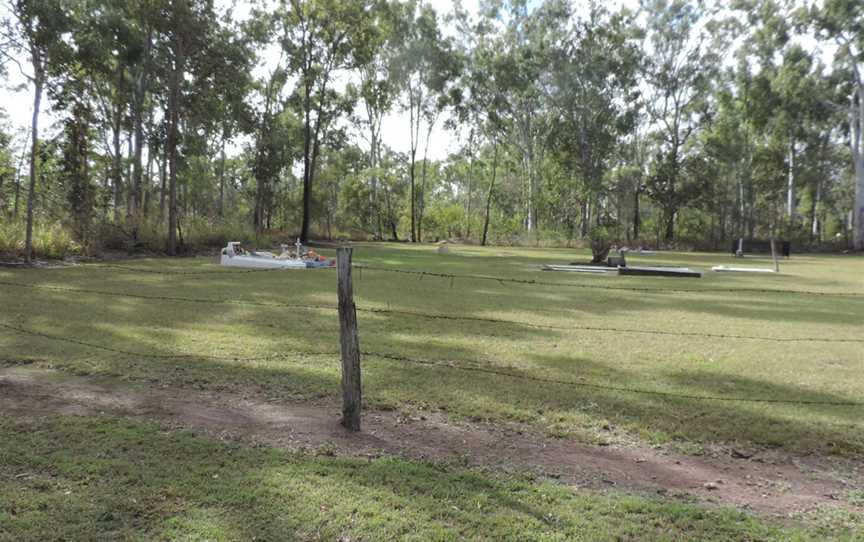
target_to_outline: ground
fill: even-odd
[[[435,246],[363,245],[355,247],[355,279],[364,376],[363,433],[349,436],[339,426],[339,361],[333,270],[231,273],[207,259],[148,259],[44,269],[0,271],[0,540],[109,538],[361,540],[404,539],[855,539],[864,528],[864,373],[861,326],[864,315],[864,261],[860,257],[796,255],[781,264],[782,275],[705,274],[701,279],[608,277],[541,272],[540,265],[589,259],[583,251],[452,246],[449,255],[438,254]],[[764,257],[733,261],[725,255],[664,253],[632,258],[637,263],[688,265],[706,270],[715,264],[770,265]],[[425,271],[433,275],[394,273],[393,269]]]

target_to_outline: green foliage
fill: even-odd
[[[72,236],[69,229],[60,223],[40,220],[34,223],[33,238],[33,247],[36,258],[58,259],[85,254],[84,248]],[[24,253],[25,227],[22,221],[0,221],[0,255],[7,258],[21,257]]]
[[[592,227],[589,231],[590,246],[592,253],[592,263],[600,263],[606,260],[612,245],[613,238],[607,227],[600,225]]]
[[[854,151],[857,131],[846,110],[863,59],[858,3],[840,0],[797,11],[781,2],[736,2],[730,10],[711,11],[692,0],[644,1],[639,15],[594,4],[581,12],[565,2],[487,2],[475,14],[457,6],[448,14],[416,1],[344,2],[333,0],[286,0],[276,6],[255,6],[242,18],[228,5],[201,0],[124,3],[113,0],[22,2],[14,2],[0,39],[0,65],[30,57],[32,89],[44,88],[65,132],[40,144],[35,163],[34,203],[51,221],[66,223],[80,243],[89,245],[88,231],[106,235],[101,245],[135,248],[141,228],[174,236],[199,220],[248,222],[259,231],[385,239],[460,238],[529,244],[585,242],[592,225],[605,222],[617,238],[633,243],[720,247],[733,237],[783,235],[799,246],[843,246],[855,237],[849,217],[864,179]],[[0,133],[0,211],[12,208],[14,169],[26,178],[28,154],[10,148],[8,128]],[[796,38],[810,31],[841,44],[831,70]],[[407,154],[386,147],[383,120],[395,114],[407,121]],[[442,124],[454,139],[453,156],[432,160],[427,155]],[[282,55],[262,80],[252,80],[262,52],[272,46]],[[19,216],[26,207],[27,183],[19,183]],[[156,248],[150,239],[137,248]]]

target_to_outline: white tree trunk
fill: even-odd
[[[795,162],[795,146],[794,139],[790,140],[788,163],[787,197],[786,212],[787,216],[790,220],[794,218],[795,212],[795,178],[794,174]]]
[[[862,131],[864,131],[864,82],[858,77],[856,90],[857,96],[857,105],[854,98],[850,118],[851,129],[850,138],[850,149],[852,153],[856,180],[855,187],[855,198],[853,212],[854,227],[853,232],[853,245],[856,250],[864,250],[864,148],[862,148]]]

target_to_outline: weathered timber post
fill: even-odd
[[[337,251],[338,285],[338,303],[339,309],[342,374],[343,412],[342,425],[351,431],[360,431],[361,391],[360,349],[357,326],[356,309],[353,299],[352,270],[352,248],[346,247],[339,247]]]
[[[779,264],[776,252],[775,239],[772,237],[770,240],[770,245],[771,251],[774,267],[774,272],[779,274]]]

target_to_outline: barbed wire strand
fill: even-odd
[[[720,339],[751,340],[786,343],[814,342],[835,343],[864,343],[864,338],[788,337],[778,337],[751,335],[638,329],[617,327],[575,325],[565,326],[542,324],[499,318],[431,313],[416,311],[367,307],[357,307],[357,311],[375,314],[391,314],[436,320],[465,321],[572,332],[579,331],[614,333],[623,333]],[[337,311],[339,307],[324,305],[300,304],[246,300],[192,298],[172,296],[161,296],[76,288],[70,288],[46,285],[37,285],[0,281],[0,286],[21,287],[75,293],[82,293],[138,299],[210,304],[246,305],[260,307]]]
[[[420,276],[419,280],[426,276],[442,278],[453,280],[457,278],[471,280],[482,280],[499,282],[500,284],[511,283],[516,284],[610,290],[629,291],[648,293],[760,293],[783,294],[796,294],[826,296],[849,296],[853,297],[864,296],[864,292],[827,292],[823,291],[762,288],[654,288],[592,284],[569,282],[557,282],[532,279],[521,279],[506,277],[499,277],[488,275],[443,273],[373,266],[362,264],[354,264],[355,267],[362,267],[368,270]]]
[[[516,373],[491,367],[486,367],[474,364],[466,365],[464,361],[457,364],[450,362],[412,358],[400,355],[370,351],[362,351],[361,355],[393,361],[463,371],[482,373],[521,380],[633,394],[648,395],[668,398],[705,401],[756,403],[799,405],[861,407],[864,403],[849,401],[826,401],[716,396],[685,394],[620,386],[615,386],[582,381],[570,381]],[[174,359],[189,358],[210,359],[232,361],[260,360],[275,359],[292,355],[338,356],[339,352],[313,351],[289,351],[279,354],[254,358],[221,358],[213,356],[188,354],[163,354],[159,353],[145,354],[117,349],[68,337],[53,335],[1,323],[1,327],[17,332],[63,342],[68,342],[91,348],[130,356]]]

